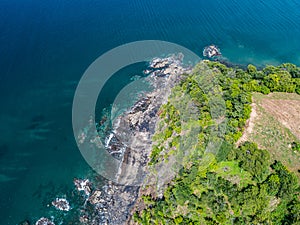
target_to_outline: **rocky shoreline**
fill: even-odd
[[[81,199],[79,210],[78,224],[106,225],[111,224],[117,225],[126,224],[132,224],[131,218],[132,212],[138,203],[137,200],[140,195],[140,186],[145,186],[147,171],[147,166],[152,147],[152,137],[155,132],[157,123],[159,120],[159,110],[161,106],[167,102],[172,88],[182,80],[184,74],[188,74],[192,72],[192,66],[183,66],[183,54],[179,54],[163,58],[155,58],[150,61],[148,67],[144,72],[147,81],[153,87],[152,91],[143,94],[135,104],[127,111],[114,120],[111,128],[104,141],[104,147],[109,154],[122,162],[116,177],[117,182],[105,181],[103,185],[99,185],[96,180],[91,181],[87,179],[74,179],[74,183],[77,194]],[[63,198],[57,198],[52,201],[52,206],[57,210],[68,212],[71,208],[67,199]],[[54,224],[53,220],[42,217],[35,224]],[[88,140],[88,133],[82,133],[82,143]],[[107,115],[104,115],[103,121],[107,120]],[[222,60],[220,58],[216,61]]]
[[[78,210],[77,224],[105,225],[112,224],[116,225],[127,224],[134,224],[131,220],[132,212],[139,207],[138,199],[143,191],[139,188],[146,185],[147,166],[152,148],[152,137],[155,132],[159,119],[159,110],[162,104],[166,104],[171,93],[171,89],[184,78],[183,74],[191,74],[193,66],[185,66],[183,63],[183,56],[181,53],[164,58],[155,58],[150,61],[147,69],[143,71],[146,76],[146,80],[153,87],[152,91],[143,94],[135,104],[127,111],[114,120],[109,132],[104,140],[104,146],[108,154],[122,162],[115,179],[119,182],[105,181],[103,186],[103,177],[100,178],[101,182],[96,181],[99,178],[92,177],[91,180],[74,178],[74,182],[77,198],[80,199],[79,207],[72,208],[66,197],[55,198],[49,205],[60,211]],[[230,67],[239,68],[243,68],[246,66],[231,63],[219,53],[213,52],[217,57],[211,60],[220,62]],[[50,219],[42,217],[33,224],[40,225],[54,225],[54,216]],[[88,128],[78,136],[80,144],[89,141]],[[104,123],[108,120],[107,115],[104,115],[100,123]],[[31,223],[27,220],[18,224],[27,225]],[[94,126],[90,120],[88,126]],[[215,50],[211,45],[208,50]]]
[[[144,178],[146,173],[138,173],[145,170],[151,151],[152,142],[151,140],[154,133],[158,119],[158,114],[160,106],[166,103],[173,87],[181,80],[182,74],[191,72],[192,67],[184,67],[182,61],[184,56],[180,54],[164,58],[156,58],[151,61],[148,69],[143,72],[148,75],[147,79],[155,89],[144,96],[127,112],[117,119],[113,126],[113,131],[107,144],[107,148],[111,154],[119,153],[122,161],[126,164],[120,168],[117,179],[120,183],[137,184],[137,186],[128,186],[118,185],[112,182],[108,182],[106,189],[108,190],[103,193],[110,201],[103,210],[107,211],[106,217],[102,224],[124,224],[128,223],[130,217],[130,213],[139,195],[139,184],[142,184]],[[130,165],[129,170],[126,165]],[[136,169],[134,172],[132,168]]]

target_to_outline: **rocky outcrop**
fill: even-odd
[[[69,211],[71,207],[70,206],[69,202],[66,199],[62,198],[56,198],[53,202],[52,200],[52,205],[58,210],[65,211]]]
[[[205,57],[212,58],[217,56],[221,56],[222,55],[220,49],[215,45],[210,45],[206,47],[205,47],[203,51],[203,56]]]
[[[82,191],[86,194],[85,195],[89,196],[91,192],[91,185],[92,185],[90,181],[87,179],[80,179],[74,178],[74,182],[73,180],[75,186],[78,191]]]

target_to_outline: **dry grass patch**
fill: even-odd
[[[269,94],[268,98],[262,98],[261,102],[260,103],[263,108],[271,115],[275,118],[284,126],[290,130],[297,138],[298,139],[300,139],[300,96],[296,94],[291,94],[285,93],[284,95],[281,93],[274,93],[270,95]],[[287,97],[291,97],[288,100]],[[282,99],[279,98],[282,97]]]
[[[246,140],[257,143],[260,148],[268,149],[273,160],[281,160],[291,171],[295,172],[300,180],[300,153],[292,150],[290,144],[295,141],[300,142],[300,95],[287,93],[273,93],[268,95],[264,95],[259,93],[254,93],[253,96],[252,112],[246,128],[241,140],[239,140],[238,144]]]

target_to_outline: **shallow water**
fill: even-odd
[[[0,114],[0,206],[1,224],[14,224],[24,219],[52,215],[47,205],[52,197],[60,196],[70,191],[73,187],[72,181],[74,176],[82,177],[89,173],[89,168],[80,155],[74,140],[71,123],[71,113],[72,99],[77,83],[87,67],[99,56],[114,47],[131,41],[154,39],[174,42],[190,49],[201,56],[204,46],[213,43],[219,46],[224,56],[233,62],[244,64],[252,63],[256,65],[290,62],[300,65],[300,2],[296,0],[255,0],[251,1],[241,0],[230,0],[225,2],[221,0],[208,1],[200,0],[179,1],[137,0],[126,1],[116,0],[107,1],[99,0],[50,0],[42,1],[26,0],[22,1],[12,0],[1,0],[0,5],[0,66],[1,70],[0,81],[0,99],[2,104]],[[132,71],[125,74],[110,86],[119,91],[129,81],[128,77],[141,72],[139,67],[132,67]],[[107,92],[107,102],[99,105],[99,113],[102,106],[107,106],[117,93]]]

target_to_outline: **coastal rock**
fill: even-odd
[[[74,178],[74,185],[75,185],[77,190],[80,191],[85,191],[83,192],[87,195],[90,195],[91,191],[91,184],[89,180],[87,179],[80,179]]]
[[[208,45],[210,46],[205,47],[203,51],[203,56],[205,57],[212,58],[217,56],[221,56],[222,55],[220,50],[217,46],[213,45]]]
[[[56,198],[53,202],[52,200],[52,205],[58,210],[65,211],[69,211],[70,209],[70,205],[68,201],[66,199],[62,198]]]
[[[169,58],[154,58],[151,62],[150,67],[155,68],[155,69],[162,68],[166,67],[169,63]]]
[[[159,77],[177,75],[184,73],[187,73],[191,71],[191,67],[189,66],[184,66],[182,60],[183,62],[183,54],[179,53],[178,55],[172,55],[166,58],[154,58],[149,64],[149,68],[143,72],[147,74],[151,73],[152,76],[156,76]]]
[[[84,224],[87,224],[89,221],[89,219],[87,215],[82,215],[84,216],[80,216],[79,221]]]
[[[101,203],[101,191],[97,190],[90,196],[89,200],[91,204],[94,204]]]
[[[152,72],[154,71],[147,69],[142,72],[147,75],[148,75]]]
[[[115,132],[112,132],[105,140],[105,146],[107,151],[115,158],[119,160],[121,159],[124,151],[125,151],[126,147],[126,145],[120,140],[119,139],[118,135],[115,134]]]
[[[36,225],[55,225],[50,219],[43,217],[39,219],[35,224]]]

